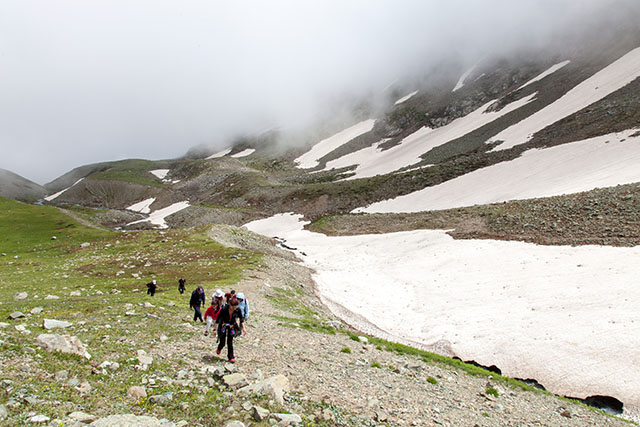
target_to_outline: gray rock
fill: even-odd
[[[133,386],[128,389],[128,396],[129,396],[135,399],[146,398],[147,394],[145,388],[142,386]]]
[[[55,373],[54,377],[56,381],[65,381],[68,379],[69,371],[65,370],[60,370]]]
[[[302,422],[302,420],[300,416],[296,414],[289,414],[275,413],[271,415],[279,421],[288,424],[297,424]]]
[[[75,387],[79,386],[80,382],[78,378],[72,378],[66,383],[70,386]]]
[[[72,291],[70,294],[70,296],[74,297],[81,296],[81,292],[79,291]]]
[[[9,324],[4,322],[0,322],[0,328],[5,328],[9,326]]]
[[[43,328],[48,330],[52,329],[61,328],[66,328],[73,325],[72,324],[72,323],[65,321],[61,321],[53,319],[43,319]]]
[[[39,424],[46,423],[50,420],[50,418],[44,415],[36,415],[28,419],[31,423],[35,423]]]
[[[85,380],[76,387],[76,390],[82,394],[85,394],[91,392],[92,388],[92,387],[89,382]]]
[[[92,422],[89,426],[96,427],[112,427],[116,426],[121,427],[175,427],[175,424],[166,420],[160,420],[156,418],[148,416],[138,416],[131,414],[127,414],[123,415],[112,415]]]
[[[37,315],[41,313],[42,313],[43,309],[42,307],[36,307],[29,311],[33,315]]]
[[[265,393],[273,398],[278,403],[282,405],[284,404],[284,394],[289,391],[290,387],[288,379],[283,375],[279,375],[270,377],[260,382],[241,388],[238,392],[241,393]]]
[[[6,407],[4,405],[0,404],[0,420],[2,420],[8,417],[8,411]]]
[[[253,406],[251,411],[251,415],[253,419],[259,422],[264,420],[268,418],[270,414],[270,412],[266,409],[259,406]]]
[[[150,402],[154,404],[161,405],[167,404],[173,400],[173,392],[168,392],[163,394],[151,396],[149,399]]]
[[[19,292],[14,295],[14,300],[17,301],[23,300],[27,298],[28,297],[28,293],[26,292]]]
[[[74,421],[77,422],[84,424],[88,424],[93,422],[99,419],[97,416],[78,411],[76,411],[68,415],[68,419],[69,418]]]
[[[26,315],[24,313],[18,311],[11,313],[9,316],[9,318],[14,320],[20,318],[26,317]]]
[[[144,350],[138,350],[137,353],[137,358],[140,364],[144,366],[148,366],[152,364],[153,362],[153,357],[149,356]]]
[[[225,424],[225,427],[245,427],[245,424],[239,421],[233,420],[234,421],[230,421]]]
[[[90,359],[91,355],[87,352],[86,348],[77,337],[68,335],[46,334],[41,334],[36,339],[39,344],[49,351],[59,351],[63,353],[74,354]]]
[[[228,387],[234,389],[238,389],[244,387],[248,385],[248,381],[246,377],[242,374],[238,373],[234,373],[232,374],[224,375],[222,378],[223,383]]]
[[[60,297],[56,295],[48,295],[43,299],[48,300],[55,300],[60,299]]]

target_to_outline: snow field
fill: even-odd
[[[183,201],[181,202],[175,203],[167,207],[157,210],[150,214],[148,218],[131,222],[126,225],[132,225],[138,223],[145,222],[149,222],[154,225],[158,226],[158,228],[169,228],[165,221],[165,218],[173,214],[190,206],[189,201]]]
[[[146,214],[150,213],[150,205],[155,202],[156,198],[150,198],[134,204],[126,208],[128,210],[141,213]]]
[[[85,178],[81,178],[78,180],[73,184],[69,187],[56,193],[51,195],[44,198],[44,200],[49,201],[51,201],[55,199],[65,192],[69,189],[76,185],[84,179]]]
[[[231,157],[236,158],[240,158],[248,156],[254,153],[256,150],[252,148],[249,148],[235,154],[231,155]]]
[[[299,215],[282,214],[247,224],[248,229],[270,237],[278,236],[307,255],[300,257],[307,266],[315,270],[314,279],[322,296],[343,305],[355,315],[351,320],[361,317],[391,336],[428,345],[443,341],[449,342],[453,351],[463,359],[473,359],[485,365],[497,364],[507,376],[537,379],[552,392],[579,397],[600,394],[615,396],[632,409],[640,404],[639,371],[640,322],[635,318],[640,297],[636,276],[640,248],[541,246],[526,243],[484,240],[454,240],[443,231],[423,230],[376,235],[330,237],[303,230]]]
[[[602,136],[549,148],[528,150],[521,157],[474,171],[438,185],[430,187],[402,196],[372,204],[368,207],[358,208],[354,212],[378,213],[383,212],[414,212],[445,209],[494,203],[512,200],[546,197],[587,191],[592,189],[636,182],[640,182],[640,136],[632,136],[639,130],[629,130],[624,132]]]

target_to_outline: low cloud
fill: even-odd
[[[559,35],[595,24],[604,11],[634,3],[630,0],[530,0],[404,1],[360,0],[189,2],[148,1],[20,1],[0,4],[0,166],[40,183],[49,181],[72,168],[86,163],[136,157],[155,159],[177,157],[198,144],[222,148],[233,135],[260,131],[273,126],[302,126],[322,116],[336,99],[380,91],[391,83],[453,57],[468,63],[490,52],[506,52],[523,47],[547,46]]]

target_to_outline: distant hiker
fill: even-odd
[[[227,356],[230,363],[235,363],[235,358],[233,348],[233,338],[240,333],[243,320],[242,315],[238,307],[239,302],[235,296],[231,296],[227,305],[223,306],[217,318],[217,333],[219,338],[219,342],[216,353],[220,354],[226,343],[227,347]]]
[[[197,287],[192,293],[190,300],[190,308],[194,309],[194,321],[199,320],[203,322],[202,314],[200,309],[201,305],[204,305],[206,300],[205,298],[205,294],[204,290],[201,285]]]
[[[242,314],[243,319],[242,326],[242,333],[246,335],[246,323],[248,319],[249,315],[249,304],[244,294],[242,293],[237,293],[236,299],[237,298],[239,302],[239,306],[238,307]]]
[[[218,289],[215,292],[212,298],[212,303],[205,312],[204,317],[206,324],[205,336],[209,335],[209,331],[211,326],[216,320],[221,309],[223,305],[223,297],[224,295],[222,291]]]
[[[153,297],[155,293],[157,288],[157,284],[156,280],[152,280],[152,281],[146,284],[147,288],[148,288],[147,293],[149,295]]]
[[[181,295],[182,294],[183,294],[185,290],[185,285],[186,281],[184,278],[180,278],[179,280],[179,284],[178,289]]]
[[[235,290],[231,290],[230,292],[225,293],[225,301],[228,305],[228,303],[231,297],[235,296],[236,291]]]

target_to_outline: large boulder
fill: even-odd
[[[242,394],[245,393],[264,393],[272,397],[277,402],[282,405],[284,404],[284,394],[290,390],[289,380],[283,375],[277,375],[266,379],[257,383],[252,384],[242,388],[238,392]]]
[[[91,355],[87,351],[85,346],[77,337],[68,335],[46,334],[42,334],[37,337],[37,342],[42,346],[49,351],[59,351],[63,353],[74,354],[90,359]]]
[[[43,322],[43,328],[48,330],[52,329],[61,328],[63,329],[73,325],[72,324],[72,323],[66,321],[62,321],[53,319],[44,319]]]

